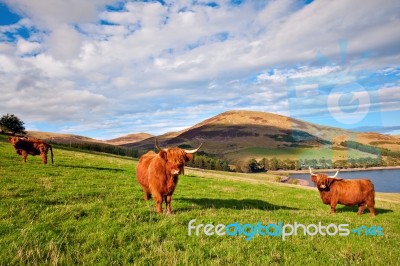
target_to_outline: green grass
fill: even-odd
[[[266,265],[297,264],[314,265],[329,264],[338,265],[363,264],[372,265],[396,265],[399,261],[398,244],[400,240],[400,207],[398,193],[393,198],[387,194],[376,202],[377,216],[373,219],[367,214],[356,216],[355,209],[339,206],[337,215],[330,215],[328,206],[322,204],[316,190],[281,185],[268,182],[272,176],[254,176],[192,170],[186,171],[187,176],[181,177],[172,201],[174,216],[156,215],[154,201],[145,202],[140,188],[135,179],[135,168],[138,161],[120,157],[66,150],[54,149],[55,165],[41,165],[39,157],[28,156],[28,163],[24,164],[4,138],[0,136],[0,265],[74,265],[78,264],[93,265],[157,265],[161,264],[170,265]],[[356,236],[352,234],[346,237],[334,236],[290,236],[284,241],[279,237],[255,237],[247,242],[244,236],[187,236],[188,222],[195,218],[197,223],[227,224],[236,222],[242,223],[298,223],[308,224],[321,222],[325,225],[347,223],[352,227],[378,225],[384,228],[384,236]]]

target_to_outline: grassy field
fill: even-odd
[[[28,163],[24,165],[9,143],[1,136],[0,143],[0,265],[127,265],[268,265],[297,265],[301,263],[307,265],[396,265],[400,260],[398,245],[400,238],[400,210],[399,195],[377,194],[377,216],[373,219],[367,214],[356,216],[355,209],[339,206],[337,215],[330,215],[328,206],[322,204],[316,190],[272,183],[273,176],[254,176],[192,170],[186,171],[187,176],[181,177],[172,202],[174,216],[156,215],[154,201],[145,202],[135,178],[135,169],[137,161],[127,158],[58,149],[54,149],[55,165],[40,165],[40,157],[28,157]],[[349,235],[345,236],[307,236],[301,235],[289,236],[283,241],[281,237],[257,236],[247,242],[246,236],[205,236],[188,236],[188,222],[196,218],[195,224],[206,223],[219,224],[242,223],[285,224],[298,222],[304,224],[349,224],[349,230],[361,226],[382,226],[384,236]]]
[[[355,159],[360,158],[364,158],[369,157],[376,158],[377,156],[372,154],[352,149],[333,150],[332,147],[326,147],[322,146],[321,148],[295,148],[297,147],[289,148],[280,148],[270,149],[259,147],[254,147],[241,150],[236,153],[228,153],[224,155],[226,159],[237,161],[237,160],[246,161],[252,158],[259,160],[263,158],[275,158],[284,160],[287,159],[293,160],[306,159],[318,159],[324,157],[325,159],[340,160],[346,160],[351,158]]]

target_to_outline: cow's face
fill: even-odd
[[[177,147],[162,149],[158,144],[157,139],[155,139],[155,145],[156,147],[159,151],[159,156],[166,161],[166,171],[170,173],[171,175],[176,176],[180,174],[184,174],[184,168],[185,162],[189,161],[193,159],[193,154],[197,152],[203,144],[199,144],[198,148],[191,150],[181,149]]]
[[[192,160],[193,156],[193,154],[187,153],[183,150],[175,147],[175,148],[166,149],[159,152],[160,157],[163,158],[166,162],[166,171],[175,176],[184,173],[184,166],[186,161]]]
[[[14,147],[20,140],[20,138],[16,137],[11,137],[10,135],[9,140],[9,141]]]
[[[328,176],[324,174],[311,174],[311,179],[317,187],[317,188],[322,189],[329,189],[329,188],[333,182],[342,180],[341,178],[331,177]]]
[[[342,180],[344,180],[340,178],[336,178],[339,172],[339,169],[334,176],[329,176],[325,174],[314,174],[312,171],[311,167],[309,167],[311,178],[317,188],[323,190],[329,190],[330,185],[334,182],[337,181]]]

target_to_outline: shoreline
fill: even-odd
[[[390,166],[386,167],[379,167],[359,168],[353,168],[333,169],[316,169],[312,168],[313,172],[335,172],[339,169],[339,172],[345,172],[364,171],[384,170],[400,170],[400,166]],[[278,175],[283,173],[290,174],[296,174],[309,173],[309,169],[304,169],[300,170],[284,170],[268,171],[268,173],[272,174],[276,174]]]

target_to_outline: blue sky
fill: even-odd
[[[0,0],[0,114],[13,113],[25,121],[27,130],[36,130],[77,134],[100,139],[109,139],[130,133],[145,132],[156,134],[180,130],[227,110],[239,109],[272,112],[320,124],[362,131],[376,131],[389,134],[400,134],[400,15],[400,3],[396,1],[236,1],[119,1],[97,0],[90,1]]]

